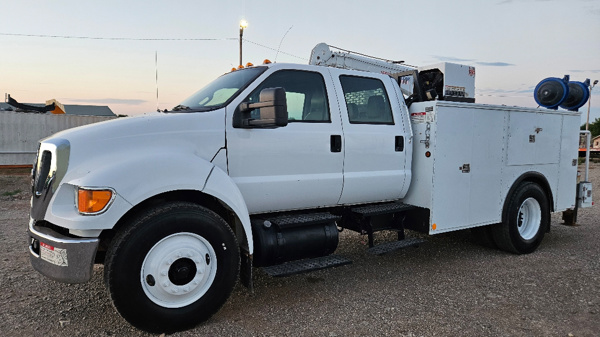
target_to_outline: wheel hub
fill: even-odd
[[[192,233],[177,233],[162,239],[151,248],[143,262],[140,275],[143,290],[150,300],[161,306],[171,308],[178,308],[191,304],[204,295],[211,286],[216,274],[216,253],[208,241],[199,235]]]
[[[539,231],[541,224],[541,220],[542,214],[540,205],[536,199],[530,197],[523,201],[521,205],[517,214],[517,227],[520,235],[523,239],[528,240],[533,239]]]
[[[169,269],[168,275],[170,282],[176,285],[181,286],[186,284],[192,281],[197,271],[195,264],[191,259],[187,258],[183,258],[177,260],[173,263]]]

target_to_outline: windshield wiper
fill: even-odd
[[[179,105],[175,106],[172,110],[173,111],[190,110],[191,110],[191,108],[187,106],[183,105]]]

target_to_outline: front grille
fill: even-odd
[[[36,171],[34,190],[35,195],[37,196],[41,195],[44,189],[48,187],[47,184],[49,182],[50,176],[49,176],[51,165],[52,160],[52,156],[51,152],[46,150],[42,153],[38,167]]]
[[[32,172],[32,190],[33,194],[31,212],[31,217],[36,220],[43,220],[52,197],[58,188],[68,169],[70,150],[70,144],[66,139],[54,138],[52,139],[47,139],[40,143],[38,154],[37,161]]]

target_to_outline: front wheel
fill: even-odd
[[[519,186],[510,197],[505,210],[505,217],[503,222],[498,224],[493,225],[492,230],[493,238],[498,247],[503,250],[519,254],[527,254],[533,252],[540,244],[543,239],[545,233],[550,225],[550,208],[547,196],[543,189],[538,185],[530,181]]]
[[[190,328],[212,316],[225,302],[233,289],[239,273],[239,249],[233,232],[226,222],[212,211],[196,204],[179,202],[166,204],[142,213],[130,225],[125,227],[117,233],[107,254],[105,265],[105,281],[114,305],[121,315],[129,322],[140,329],[152,332],[171,332]]]

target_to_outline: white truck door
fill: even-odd
[[[342,71],[331,70],[338,82],[338,92],[343,93],[343,101],[339,104],[347,110],[342,115],[344,130],[344,185],[339,204],[363,203],[397,199],[403,197],[410,182],[410,169],[407,157],[410,134],[408,123],[402,116],[401,106],[405,106],[399,100],[390,77],[366,74],[354,75],[348,75]]]
[[[227,127],[227,153],[229,174],[238,186],[246,202],[250,213],[256,213],[331,206],[337,205],[342,189],[343,152],[341,150],[341,139],[342,131],[338,104],[333,90],[328,94],[327,88],[333,87],[331,78],[325,68],[321,70],[296,70],[286,69],[274,71],[248,95],[244,100],[257,103],[260,91],[265,88],[282,87],[286,90],[289,124],[284,127],[269,129],[252,128],[248,129],[233,128],[230,118]]]

